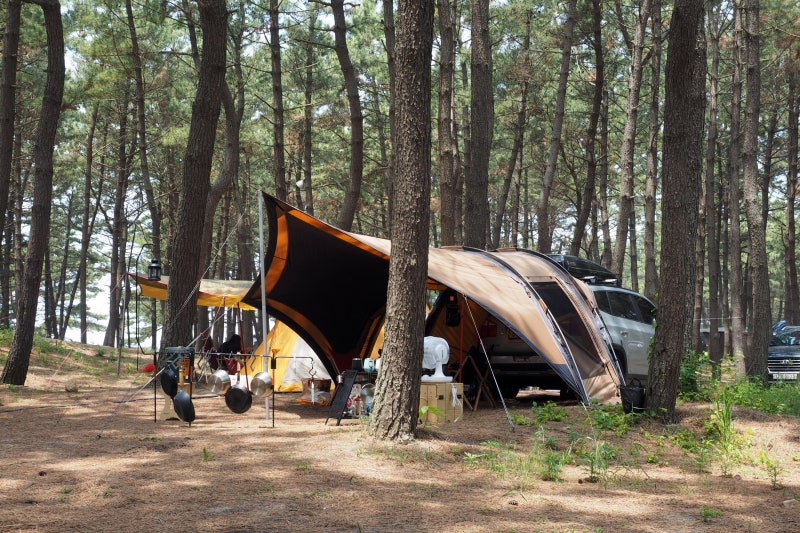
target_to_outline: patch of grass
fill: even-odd
[[[202,457],[201,462],[206,462],[211,461],[213,457],[211,453],[204,447],[202,450]]]
[[[558,422],[567,420],[569,417],[569,413],[567,409],[558,405],[551,401],[547,401],[542,405],[534,404],[531,409],[533,416],[533,420],[538,424],[542,424],[548,422]]]
[[[593,404],[587,409],[587,413],[591,420],[591,425],[598,430],[611,432],[619,436],[625,435],[630,429],[630,421],[637,415],[629,414],[625,414],[620,405],[605,405]]]
[[[768,450],[764,449],[759,452],[759,460],[767,473],[767,475],[773,489],[780,488],[779,478],[783,472],[783,469],[779,461],[770,456]]]
[[[299,472],[307,473],[311,471],[311,463],[306,460],[301,460],[293,463],[295,470]]]
[[[715,509],[706,505],[701,508],[701,516],[704,522],[708,523],[713,519],[718,517],[722,515],[722,511]]]
[[[739,380],[729,385],[728,389],[734,403],[739,406],[749,408],[768,413],[800,417],[800,382],[779,382],[766,385],[758,380]]]

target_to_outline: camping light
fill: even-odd
[[[148,270],[148,280],[157,281],[161,280],[161,264],[157,258],[153,258],[150,263]]]

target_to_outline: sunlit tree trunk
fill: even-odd
[[[128,145],[128,120],[129,88],[126,86],[117,102],[117,109],[119,116],[119,125],[116,133],[117,139],[116,164],[116,185],[114,197],[113,217],[111,221],[112,244],[111,245],[108,318],[103,345],[111,347],[115,346],[115,341],[121,343],[120,330],[122,319],[122,306],[124,302],[123,291],[125,284],[125,265],[127,234],[127,223],[124,206],[126,202],[130,175]]]
[[[526,14],[526,31],[520,51],[521,53],[520,62],[523,63],[520,70],[525,78],[521,80],[520,95],[520,102],[513,128],[513,145],[508,160],[508,164],[497,204],[494,223],[492,226],[490,246],[494,249],[500,246],[502,224],[506,214],[506,206],[518,158],[522,150],[527,118],[527,103],[529,86],[528,75],[528,56],[531,38],[531,21],[533,14],[529,10]],[[515,235],[507,235],[506,242],[513,242]]]

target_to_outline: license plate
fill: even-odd
[[[798,373],[774,373],[773,378],[777,380],[797,380],[798,376]]]

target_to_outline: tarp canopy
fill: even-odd
[[[244,297],[253,284],[251,280],[227,280],[201,279],[199,288],[197,305],[212,307],[237,307],[243,310],[255,310],[256,308],[242,301]],[[160,300],[166,300],[169,281],[169,276],[161,276],[161,280],[151,280],[145,275],[127,272],[129,276],[139,284],[142,296],[148,297]]]
[[[263,282],[268,313],[289,325],[317,352],[332,376],[350,367],[352,358],[367,356],[373,348],[384,321],[391,245],[388,240],[346,232],[329,225],[269,195],[264,194],[268,236],[262,273],[242,301],[259,309]],[[602,326],[589,291],[557,265],[539,254],[518,250],[489,252],[459,247],[429,249],[428,288],[452,289],[506,324],[552,367],[563,380],[585,400],[592,398],[607,402],[615,397],[622,380],[612,352],[599,330]],[[543,283],[548,289],[566,291],[565,295],[552,301],[564,306],[562,316],[572,315],[579,324],[578,344],[563,332],[561,323],[550,310],[548,300],[537,292],[536,283]]]

